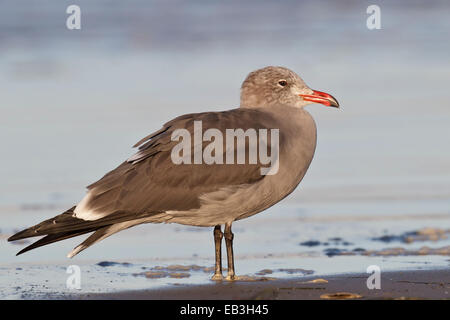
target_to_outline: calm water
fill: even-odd
[[[0,198],[1,235],[0,256],[0,287],[7,297],[19,297],[32,286],[44,282],[43,293],[62,292],[65,287],[65,266],[73,263],[83,265],[103,283],[115,280],[94,264],[104,259],[132,262],[133,266],[115,272],[128,275],[122,285],[107,287],[112,290],[169,283],[167,279],[146,279],[130,276],[143,266],[182,264],[213,265],[212,230],[169,225],[139,226],[108,239],[69,261],[63,257],[82,239],[72,239],[17,257],[13,255],[23,246],[7,243],[4,239],[14,231],[48,218],[77,203],[84,194],[84,188],[133,153],[131,145],[178,114],[227,109],[238,106],[240,84],[248,72],[266,65],[284,65],[298,72],[312,88],[334,94],[344,110],[331,110],[318,105],[308,107],[318,124],[318,145],[314,161],[301,186],[280,205],[235,226],[237,267],[240,274],[251,274],[265,268],[301,268],[314,270],[317,274],[362,271],[375,260],[387,268],[425,267],[448,266],[448,256],[402,256],[386,258],[361,256],[326,257],[326,246],[306,247],[298,243],[314,240],[321,242],[338,237],[353,245],[336,244],[338,248],[376,250],[395,245],[414,251],[423,246],[437,248],[449,246],[448,240],[405,243],[372,241],[373,237],[431,228],[450,229],[450,63],[449,59],[450,5],[447,0],[422,3],[418,1],[381,1],[382,29],[371,31],[366,28],[366,9],[370,2],[290,1],[203,2],[131,1],[121,4],[108,1],[77,1],[82,11],[82,30],[70,31],[65,28],[65,10],[71,1],[2,1],[0,13],[0,143],[2,147]],[[193,273],[190,278],[175,281],[203,284],[210,277],[208,273]],[[92,290],[99,283],[92,280],[82,290]],[[325,259],[335,259],[332,267]]]

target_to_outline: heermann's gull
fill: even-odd
[[[11,236],[9,241],[38,236],[44,237],[22,250],[19,254],[44,245],[83,234],[93,232],[86,240],[67,255],[72,257],[93,244],[117,232],[142,223],[176,223],[195,226],[214,227],[215,253],[216,260],[214,280],[222,279],[221,242],[225,235],[228,261],[228,280],[235,280],[231,225],[234,221],[249,217],[266,209],[283,199],[295,189],[307,171],[314,154],[316,143],[316,128],[313,118],[303,107],[311,103],[320,103],[328,106],[339,107],[338,102],[331,95],[310,89],[297,74],[283,67],[265,67],[249,74],[242,85],[240,108],[219,112],[208,112],[183,115],[168,122],[158,131],[147,136],[135,145],[140,151],[96,182],[87,187],[88,192],[78,205],[61,214]],[[261,134],[270,130],[271,134],[259,139],[258,155],[261,156],[261,149],[270,147],[271,156],[276,153],[276,166],[272,163],[272,167],[263,174],[267,161],[251,161],[251,152],[256,152],[256,146],[250,142],[251,134],[244,136],[245,147],[248,151],[243,164],[235,157],[240,151],[233,135],[232,148],[219,140],[209,155],[218,161],[212,162],[197,156],[220,135],[226,136],[228,130],[242,129],[246,134],[253,130]],[[174,161],[173,152],[179,146],[183,132],[195,137],[194,142],[182,151],[184,162]],[[199,123],[205,135],[202,140],[196,142]],[[220,161],[220,155],[225,159],[226,152],[234,152],[228,161]],[[209,139],[205,137],[207,129],[211,129]],[[271,139],[278,134],[278,140]],[[223,234],[221,224],[225,225]]]

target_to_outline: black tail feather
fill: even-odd
[[[74,211],[75,207],[72,208],[61,214],[50,219],[48,219],[34,226],[21,231],[8,238],[8,241],[13,241],[26,238],[56,234],[67,234],[87,230],[87,229],[94,230],[117,223],[125,221],[137,219],[143,216],[149,216],[146,212],[141,215],[137,215],[133,213],[118,211],[106,216],[106,217],[91,221],[80,219],[74,216]]]
[[[62,233],[52,234],[48,235],[42,238],[23,249],[16,254],[17,256],[31,250],[48,244],[62,240],[63,240],[81,235],[87,233],[91,232],[96,230],[96,228],[91,228],[89,229]]]
[[[8,238],[8,242],[33,237],[45,236],[17,253],[19,255],[36,248],[55,242],[98,230],[99,231],[90,236],[75,252],[79,252],[84,249],[103,238],[120,230],[110,232],[109,227],[117,223],[133,220],[138,220],[144,217],[148,217],[149,213],[136,214],[131,212],[118,211],[97,220],[86,220],[80,219],[74,216],[74,207],[61,214],[17,233]]]
[[[14,241],[26,238],[40,236],[52,233],[52,234],[65,233],[73,230],[57,230],[62,228],[59,226],[66,226],[68,220],[77,219],[73,217],[73,211],[76,207],[72,207],[72,208],[61,214],[51,219],[48,219],[34,226],[21,231],[15,234],[8,238],[8,241]],[[80,221],[78,218],[78,222]]]

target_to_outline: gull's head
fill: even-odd
[[[334,97],[326,93],[311,89],[305,83],[295,72],[283,67],[279,67],[269,66],[252,72],[248,75],[241,87],[241,91],[240,106],[244,108],[261,108],[282,105],[300,108],[312,103],[319,103],[324,105],[338,108],[339,104]]]

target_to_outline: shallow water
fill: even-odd
[[[236,223],[234,228],[235,240],[236,269],[239,275],[250,276],[254,280],[265,280],[259,278],[291,278],[309,275],[320,276],[340,273],[363,272],[371,265],[378,265],[382,271],[416,269],[448,268],[450,264],[450,221],[447,202],[435,201],[432,205],[417,201],[409,201],[407,206],[392,200],[383,202],[350,203],[309,203],[302,205],[279,205],[249,219]],[[122,232],[95,245],[71,260],[63,258],[68,251],[81,241],[80,237],[32,251],[16,258],[14,254],[24,245],[8,244],[0,247],[0,255],[4,261],[0,266],[0,290],[2,298],[43,298],[62,297],[76,293],[103,292],[138,289],[148,289],[165,286],[209,283],[214,262],[212,229],[172,225],[143,225]],[[417,241],[405,242],[394,237],[389,243],[375,239],[388,235],[400,236],[408,232],[421,230],[427,225],[426,235],[440,235],[435,239],[431,237],[419,237]],[[78,265],[81,269],[81,290],[68,289],[65,284],[68,276],[65,269],[70,265]],[[24,216],[38,220],[49,211],[21,212]],[[11,226],[19,223],[11,219]]]
[[[450,93],[448,85],[450,79],[449,42],[441,40],[449,37],[449,2],[381,1],[382,30],[368,31],[365,25],[367,2],[349,1],[336,5],[333,1],[276,3],[271,1],[211,3],[206,6],[202,1],[171,4],[159,1],[133,1],[125,6],[104,1],[78,1],[84,18],[81,32],[69,32],[64,25],[66,2],[3,1],[0,16],[0,82],[1,92],[0,143],[2,147],[0,197],[0,297],[32,297],[66,293],[66,265],[75,264],[82,266],[82,292],[155,287],[172,283],[206,283],[210,275],[202,271],[190,271],[188,278],[175,279],[168,277],[153,279],[132,275],[160,265],[195,265],[210,267],[213,262],[212,230],[172,225],[145,225],[124,231],[94,246],[71,261],[63,257],[82,239],[76,238],[36,250],[19,257],[13,255],[25,245],[7,243],[5,239],[16,230],[32,225],[57,214],[77,203],[85,193],[84,188],[132,154],[131,145],[175,116],[183,113],[228,109],[239,105],[239,84],[249,71],[267,65],[284,65],[298,72],[312,88],[332,93],[339,101],[344,110],[332,110],[315,105],[308,107],[318,125],[318,144],[314,160],[301,186],[279,205],[234,226],[237,273],[253,275],[264,268],[272,270],[271,277],[295,277],[278,269],[306,269],[318,274],[364,271],[369,264],[379,264],[383,269],[448,267],[448,255],[430,255],[418,250],[424,246],[436,249],[450,246],[448,239],[407,243],[401,241],[383,242],[372,239],[390,235],[398,236],[427,228],[450,230]],[[400,247],[408,251],[408,256],[369,256],[365,254],[326,256],[331,253],[349,253],[358,248],[372,251]],[[101,267],[96,265],[100,261],[130,262],[130,266]],[[317,246],[299,245],[311,241],[320,242]]]

